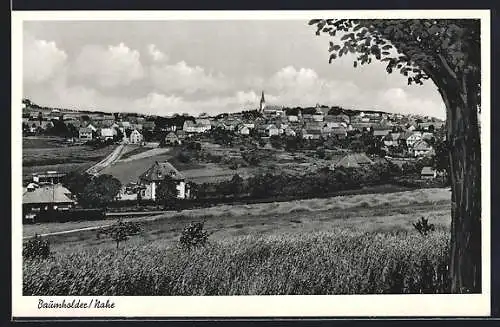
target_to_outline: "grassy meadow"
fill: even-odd
[[[435,293],[448,292],[447,267],[447,255],[450,220],[450,191],[445,189],[429,189],[395,193],[355,195],[331,198],[247,205],[226,205],[209,208],[167,213],[156,217],[127,219],[141,221],[142,232],[121,243],[118,251],[112,239],[97,238],[95,230],[48,237],[54,255],[44,260],[24,260],[24,295],[205,295],[324,294]],[[208,245],[192,250],[178,248],[178,241],[184,227],[191,222],[205,220],[205,229],[210,233]],[[419,235],[411,224],[422,216],[437,227],[435,231],[426,236]]]
[[[23,176],[30,176],[32,173],[52,170],[66,173],[72,171],[83,171],[101,160],[112,152],[115,146],[108,146],[98,149],[89,146],[81,145],[71,146],[63,143],[64,139],[56,137],[23,137],[23,144],[22,158],[23,168]]]

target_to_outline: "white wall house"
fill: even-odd
[[[137,130],[133,130],[130,135],[130,143],[134,144],[138,144],[142,143],[143,139],[143,135]]]

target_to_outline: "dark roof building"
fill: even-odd
[[[146,183],[162,181],[166,178],[164,177],[169,177],[175,180],[179,180],[180,181],[185,179],[184,175],[177,170],[174,166],[167,161],[163,162],[155,162],[152,167],[151,167],[138,178],[143,182],[148,182]]]
[[[356,168],[367,165],[373,164],[373,162],[366,154],[362,153],[350,153],[340,159],[340,160],[333,164],[333,168],[340,167],[349,167]]]

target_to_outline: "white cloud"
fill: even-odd
[[[66,63],[67,55],[64,50],[59,49],[54,41],[39,40],[27,35],[24,40],[23,49],[23,78],[26,83],[41,83],[50,80],[62,70]]]
[[[142,98],[135,100],[133,104],[137,111],[141,112],[145,112],[162,115],[171,115],[177,113],[188,113],[193,115],[197,115],[201,112],[205,112],[209,114],[217,114],[221,112],[233,112],[240,111],[244,109],[253,109],[259,98],[259,96],[253,91],[248,92],[238,91],[232,95],[224,97],[220,97],[216,96],[201,100],[192,100],[173,95],[166,95],[161,93],[153,92]]]
[[[90,45],[84,47],[76,59],[74,65],[73,73],[78,77],[90,79],[95,78],[99,86],[106,87],[113,87],[127,85],[134,81],[144,77],[144,69],[140,61],[140,55],[138,51],[129,48],[123,42],[118,45],[105,47]]]
[[[378,103],[382,103],[386,105],[384,109],[390,112],[406,113],[411,112],[417,112],[421,114],[441,118],[445,118],[446,114],[444,103],[437,97],[434,99],[423,99],[419,97],[416,97],[401,88],[391,88],[384,91],[380,92],[376,100]]]
[[[152,58],[154,61],[159,62],[164,61],[168,58],[167,57],[164,53],[159,50],[155,44],[149,44],[147,48],[148,48],[148,53]]]
[[[214,74],[210,72],[206,72],[205,69],[199,66],[189,66],[185,61],[181,61],[175,64],[154,65],[150,67],[150,74],[153,85],[160,90],[167,93],[175,92],[189,94],[201,91],[206,92],[216,92],[226,89],[228,85],[226,78],[221,74]]]
[[[359,89],[355,84],[349,81],[328,80],[320,77],[314,70],[307,68],[303,68],[297,69],[292,66],[287,66],[277,72],[270,78],[265,91],[269,94],[266,98],[276,104],[292,106],[311,106],[317,103],[330,105],[349,102],[359,94]]]

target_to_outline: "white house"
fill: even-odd
[[[388,133],[383,139],[385,146],[397,146],[399,141],[400,135],[400,133]]]
[[[279,129],[273,124],[269,124],[271,125],[266,126],[266,135],[268,136],[279,135]]]
[[[406,140],[407,146],[409,147],[413,147],[414,144],[419,141],[422,140],[422,134],[419,132],[415,132],[409,136]]]
[[[79,138],[80,140],[85,141],[92,140],[93,136],[92,133],[92,129],[88,128],[83,128],[83,127],[79,129]]]
[[[85,127],[90,129],[94,132],[97,132],[98,129],[90,123]]]
[[[249,135],[250,133],[250,129],[246,126],[241,126],[238,131],[240,133],[238,134],[245,135]]]
[[[134,144],[138,144],[142,143],[143,139],[143,135],[137,130],[135,129],[131,132],[130,137],[130,143]]]
[[[144,188],[141,191],[141,195],[143,199],[148,199],[157,200],[157,191],[158,185],[168,177],[176,184],[177,194],[177,199],[184,199],[189,197],[189,191],[186,187],[185,177],[171,164],[166,161],[164,162],[156,162],[145,172],[139,177],[140,183]]]
[[[105,140],[112,139],[113,139],[116,134],[117,136],[117,131],[113,128],[102,128],[100,131],[101,138]]]
[[[413,147],[413,152],[415,157],[426,156],[431,155],[434,151],[434,149],[424,140],[420,140],[415,143]]]

